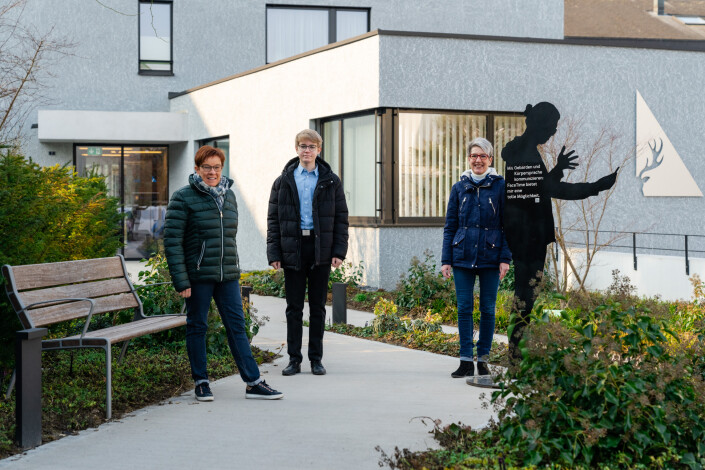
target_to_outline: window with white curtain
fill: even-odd
[[[453,185],[468,167],[465,147],[473,138],[486,136],[487,116],[483,114],[442,114],[420,113],[399,113],[398,147],[399,151],[398,178],[399,184],[398,207],[398,217],[444,217],[446,205]]]
[[[151,0],[147,1],[141,0],[139,4],[139,74],[172,75],[173,70],[172,51],[172,1]]]
[[[365,33],[369,31],[369,9],[359,9],[315,7],[279,6],[269,5],[267,9],[267,64],[339,41]]]
[[[359,218],[353,222],[359,224],[442,224],[452,186],[459,181],[463,172],[469,169],[467,157],[467,144],[476,137],[488,138],[493,144],[495,153],[493,165],[500,174],[504,174],[504,164],[499,155],[507,143],[525,131],[525,118],[518,113],[496,112],[466,112],[426,111],[380,108],[369,113],[321,119],[320,124],[323,140],[322,156],[342,179],[350,216]],[[384,132],[391,132],[393,139]]]
[[[368,12],[359,10],[338,10],[336,13],[336,41],[341,41],[368,32]]]

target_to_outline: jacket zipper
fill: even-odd
[[[221,243],[220,266],[220,282],[224,281],[223,280],[223,269],[224,247],[224,240],[223,217],[223,211],[219,208],[220,219]],[[218,206],[216,198],[209,193],[216,205],[217,208]],[[225,202],[225,195],[224,197],[223,205]]]
[[[496,210],[492,202],[491,196],[489,199],[489,202],[492,207],[494,215],[496,215]]]
[[[200,270],[200,266],[204,255],[206,243],[207,242],[203,241],[201,249],[201,252],[196,267],[197,271]]]
[[[218,206],[216,198],[212,194],[201,189],[196,186],[197,189],[203,193],[207,194],[213,199],[215,204],[219,211],[220,217],[221,243],[220,268],[220,282],[224,281],[223,280],[223,269],[224,247],[224,240],[223,217],[223,212]],[[203,256],[204,251],[205,247],[205,240],[202,249],[201,257],[197,266],[197,270],[200,270],[200,263]],[[224,197],[223,205],[224,205],[227,194]]]
[[[224,247],[224,239],[223,218],[223,214],[222,210],[219,210],[220,214],[220,218],[221,238],[221,246],[220,269],[220,280],[222,283],[223,279],[223,269]],[[224,203],[225,201],[225,197],[223,202]]]
[[[459,214],[462,210],[463,206],[467,199],[467,196],[465,196],[462,201],[459,209]]]

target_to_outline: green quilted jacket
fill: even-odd
[[[192,281],[220,282],[239,279],[240,270],[236,242],[238,215],[236,198],[231,189],[227,191],[221,213],[213,196],[197,187],[191,174],[187,185],[174,192],[167,208],[164,235],[164,245],[169,269],[175,290],[180,292],[191,287]]]

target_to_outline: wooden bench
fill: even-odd
[[[112,414],[111,397],[111,345],[124,342],[120,358],[124,356],[130,339],[186,325],[186,313],[148,316],[144,315],[142,303],[128,275],[123,257],[119,255],[115,257],[18,266],[3,265],[2,273],[6,281],[6,291],[12,305],[25,329],[42,327],[69,320],[85,318],[82,334],[61,338],[42,340],[42,350],[51,350],[85,348],[101,348],[105,351],[106,387],[106,415],[109,420]],[[133,308],[135,313],[131,322],[89,332],[90,320],[96,315]]]

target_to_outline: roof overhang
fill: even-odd
[[[38,138],[40,142],[89,142],[112,143],[143,143],[166,144],[184,142],[188,140],[187,125],[188,114],[180,112],[123,112],[101,111],[51,110],[39,110],[38,115]]]

